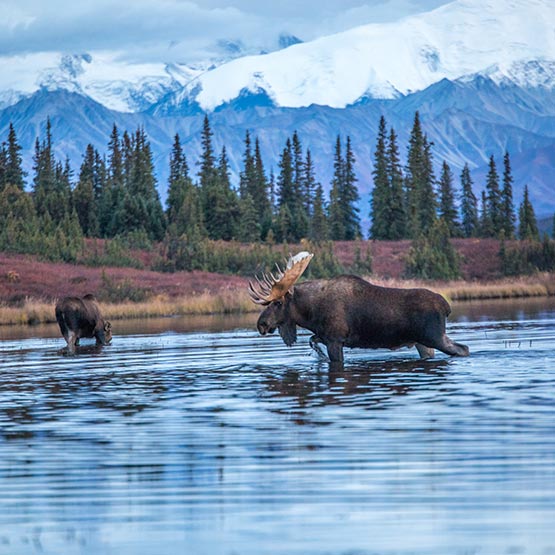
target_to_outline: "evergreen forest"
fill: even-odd
[[[50,121],[45,122],[43,136],[36,138],[31,176],[23,172],[21,150],[13,124],[0,148],[0,251],[33,254],[52,261],[138,266],[142,263],[130,254],[133,249],[156,250],[154,269],[168,271],[200,269],[228,273],[249,273],[273,261],[276,246],[303,243],[320,252],[321,263],[311,265],[312,275],[331,275],[343,271],[334,256],[331,242],[364,239],[361,227],[360,202],[355,158],[350,137],[338,135],[333,146],[333,159],[315,161],[297,133],[288,138],[269,172],[262,157],[259,139],[248,131],[245,136],[241,170],[236,183],[232,183],[227,150],[215,151],[209,118],[205,116],[202,129],[200,159],[190,161],[177,133],[168,153],[169,174],[166,207],[159,197],[150,144],[143,128],[131,132],[113,127],[104,153],[88,144],[78,169],[71,168],[68,160],[55,159]],[[367,214],[371,221],[368,240],[412,240],[406,259],[405,275],[429,279],[450,279],[460,277],[460,258],[451,244],[451,238],[499,238],[503,271],[508,275],[555,270],[554,241],[540,235],[527,186],[520,204],[515,205],[510,155],[506,151],[501,162],[490,156],[487,176],[479,196],[467,165],[457,177],[445,160],[439,165],[433,158],[433,146],[426,135],[417,111],[407,145],[399,145],[397,132],[381,117],[375,142],[373,165],[373,188]],[[352,272],[371,273],[372,265],[370,243],[365,254],[358,251]],[[333,169],[333,178],[326,188],[318,181],[317,164],[329,164]]]

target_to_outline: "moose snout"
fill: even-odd
[[[265,335],[268,333],[272,334],[275,330],[276,329],[272,327],[264,320],[259,320],[257,323],[257,328],[259,332],[261,335]]]

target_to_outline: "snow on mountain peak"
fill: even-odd
[[[444,78],[453,80],[465,75],[478,73],[494,66],[510,67],[517,61],[536,59],[555,60],[555,35],[551,24],[555,19],[555,2],[548,0],[457,0],[427,13],[410,16],[393,23],[364,25],[344,32],[300,44],[269,54],[239,58],[201,75],[187,86],[189,92],[179,96],[196,100],[204,110],[210,110],[237,97],[246,90],[257,92],[262,88],[277,105],[285,107],[299,107],[317,104],[340,108],[353,103],[362,97],[391,98],[422,89]]]
[[[134,112],[144,110],[170,92],[174,92],[201,74],[241,56],[261,54],[260,46],[243,44],[241,40],[217,40],[205,53],[205,57],[193,63],[130,63],[123,52],[99,52],[74,55],[51,52],[12,56],[0,56],[0,108],[9,105],[41,88],[52,91],[61,89],[83,94],[111,109],[124,112]],[[285,32],[275,36],[273,49],[284,48],[301,40]]]
[[[61,88],[74,92],[81,92],[81,88],[78,82],[78,78],[85,73],[83,63],[91,64],[93,58],[88,54],[82,55],[62,55],[59,64],[56,66],[48,68],[40,72],[37,81],[38,85],[49,90],[55,90]]]
[[[520,87],[535,88],[541,88],[551,90],[555,90],[555,60],[536,59],[532,60],[521,60],[508,64],[497,64],[489,69],[484,73],[497,84],[512,83]]]

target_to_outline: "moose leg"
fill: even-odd
[[[447,354],[454,356],[469,356],[470,352],[468,346],[454,342],[444,333],[440,339],[434,346],[441,351]]]
[[[324,342],[316,335],[314,335],[310,337],[309,341],[310,347],[320,356],[325,358],[325,354],[319,344]]]
[[[343,363],[343,344],[339,342],[329,342],[326,344],[328,355],[330,362],[336,362]]]
[[[465,345],[456,343],[449,338],[446,333],[445,318],[437,313],[434,318],[430,319],[427,323],[427,332],[425,338],[423,337],[425,345],[431,348],[435,348],[451,356],[469,356],[469,348]]]
[[[435,351],[433,348],[427,347],[419,343],[416,343],[415,345],[417,349],[421,359],[425,359],[432,358],[434,357]]]
[[[75,348],[78,338],[76,333],[72,331],[69,331],[66,339],[68,352],[70,354],[75,354]]]

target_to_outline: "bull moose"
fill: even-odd
[[[65,297],[58,302],[55,308],[56,318],[60,328],[61,332],[67,343],[68,351],[72,355],[75,351],[75,346],[79,344],[80,338],[96,338],[97,345],[106,345],[111,342],[112,336],[112,330],[111,323],[103,319],[99,308],[95,298],[92,294],[88,294],[83,297]]]
[[[295,285],[313,257],[311,253],[301,252],[289,259],[283,271],[277,264],[277,276],[272,273],[256,276],[256,284],[249,282],[249,294],[253,302],[266,307],[258,318],[257,327],[260,334],[273,333],[277,328],[285,344],[290,346],[297,341],[297,326],[308,329],[314,334],[310,340],[310,346],[319,351],[318,343],[325,344],[330,361],[343,362],[343,347],[378,348],[394,349],[406,346],[416,346],[421,358],[434,357],[434,348],[450,355],[469,356],[468,346],[453,342],[445,333],[445,321],[451,310],[449,303],[440,295],[426,289],[405,289],[376,286],[354,275],[344,275],[331,279],[310,280]]]

